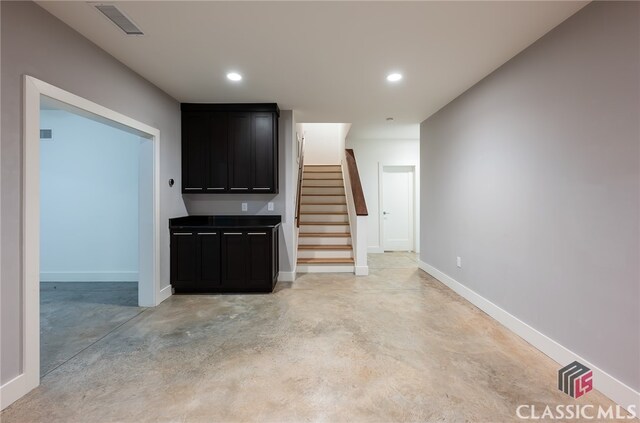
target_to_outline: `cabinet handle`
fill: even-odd
[[[266,233],[264,232],[260,232],[262,233],[248,233],[248,235],[266,235]]]
[[[244,187],[239,187],[235,188],[230,188],[230,190],[248,190],[248,188]]]
[[[255,187],[252,189],[257,190],[269,190],[272,188],[268,187]]]
[[[204,233],[198,232],[197,235],[217,235],[217,233],[213,232],[215,233]]]
[[[210,190],[223,190],[226,188],[222,187],[208,187],[205,189]]]
[[[173,235],[191,235],[194,233],[186,233],[177,232],[173,233]]]
[[[184,190],[202,190],[202,188],[201,188],[185,187]]]
[[[230,233],[226,232],[228,233],[224,233],[224,235],[242,235],[242,233]]]

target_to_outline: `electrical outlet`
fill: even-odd
[[[459,255],[456,260],[456,264],[458,268],[462,268],[462,263],[461,258]]]
[[[244,212],[248,211],[248,204],[244,202],[241,205],[241,210]]]
[[[268,206],[268,211],[273,211],[274,209],[274,203],[272,202],[268,202],[267,208]]]

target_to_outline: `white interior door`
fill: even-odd
[[[414,220],[414,166],[384,166],[382,170],[382,210],[380,211],[383,231],[383,250],[388,251],[412,251],[414,247],[414,232],[413,228]]]

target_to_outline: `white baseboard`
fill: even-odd
[[[160,288],[159,294],[157,299],[157,303],[158,305],[164,301],[172,295],[172,287],[173,286],[169,285],[165,287],[161,289]]]
[[[40,272],[40,282],[138,282],[138,272],[134,271],[101,271],[85,272],[81,271],[59,272]]]
[[[368,266],[355,266],[355,275],[360,276],[366,276],[369,274],[369,270]]]
[[[290,272],[284,272],[280,271],[278,277],[278,281],[286,282],[290,282],[295,281],[296,275],[296,271]]]
[[[384,253],[384,251],[383,247],[379,246],[368,246],[367,248],[367,252],[369,253],[373,253],[377,254],[380,253]]]
[[[479,308],[510,330],[522,338],[555,361],[559,363],[559,367],[574,361],[578,361],[593,370],[594,378],[594,388],[596,389],[627,410],[633,405],[636,412],[640,409],[640,393],[607,373],[592,363],[558,343],[480,295],[449,276],[423,261],[418,260],[419,268],[428,273],[467,300]]]
[[[28,379],[26,374],[22,373],[13,379],[0,386],[0,409],[3,410],[37,386],[28,386]]]

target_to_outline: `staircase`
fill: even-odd
[[[354,260],[342,169],[340,165],[304,165],[300,197],[297,271],[302,273],[315,272],[354,272]]]

